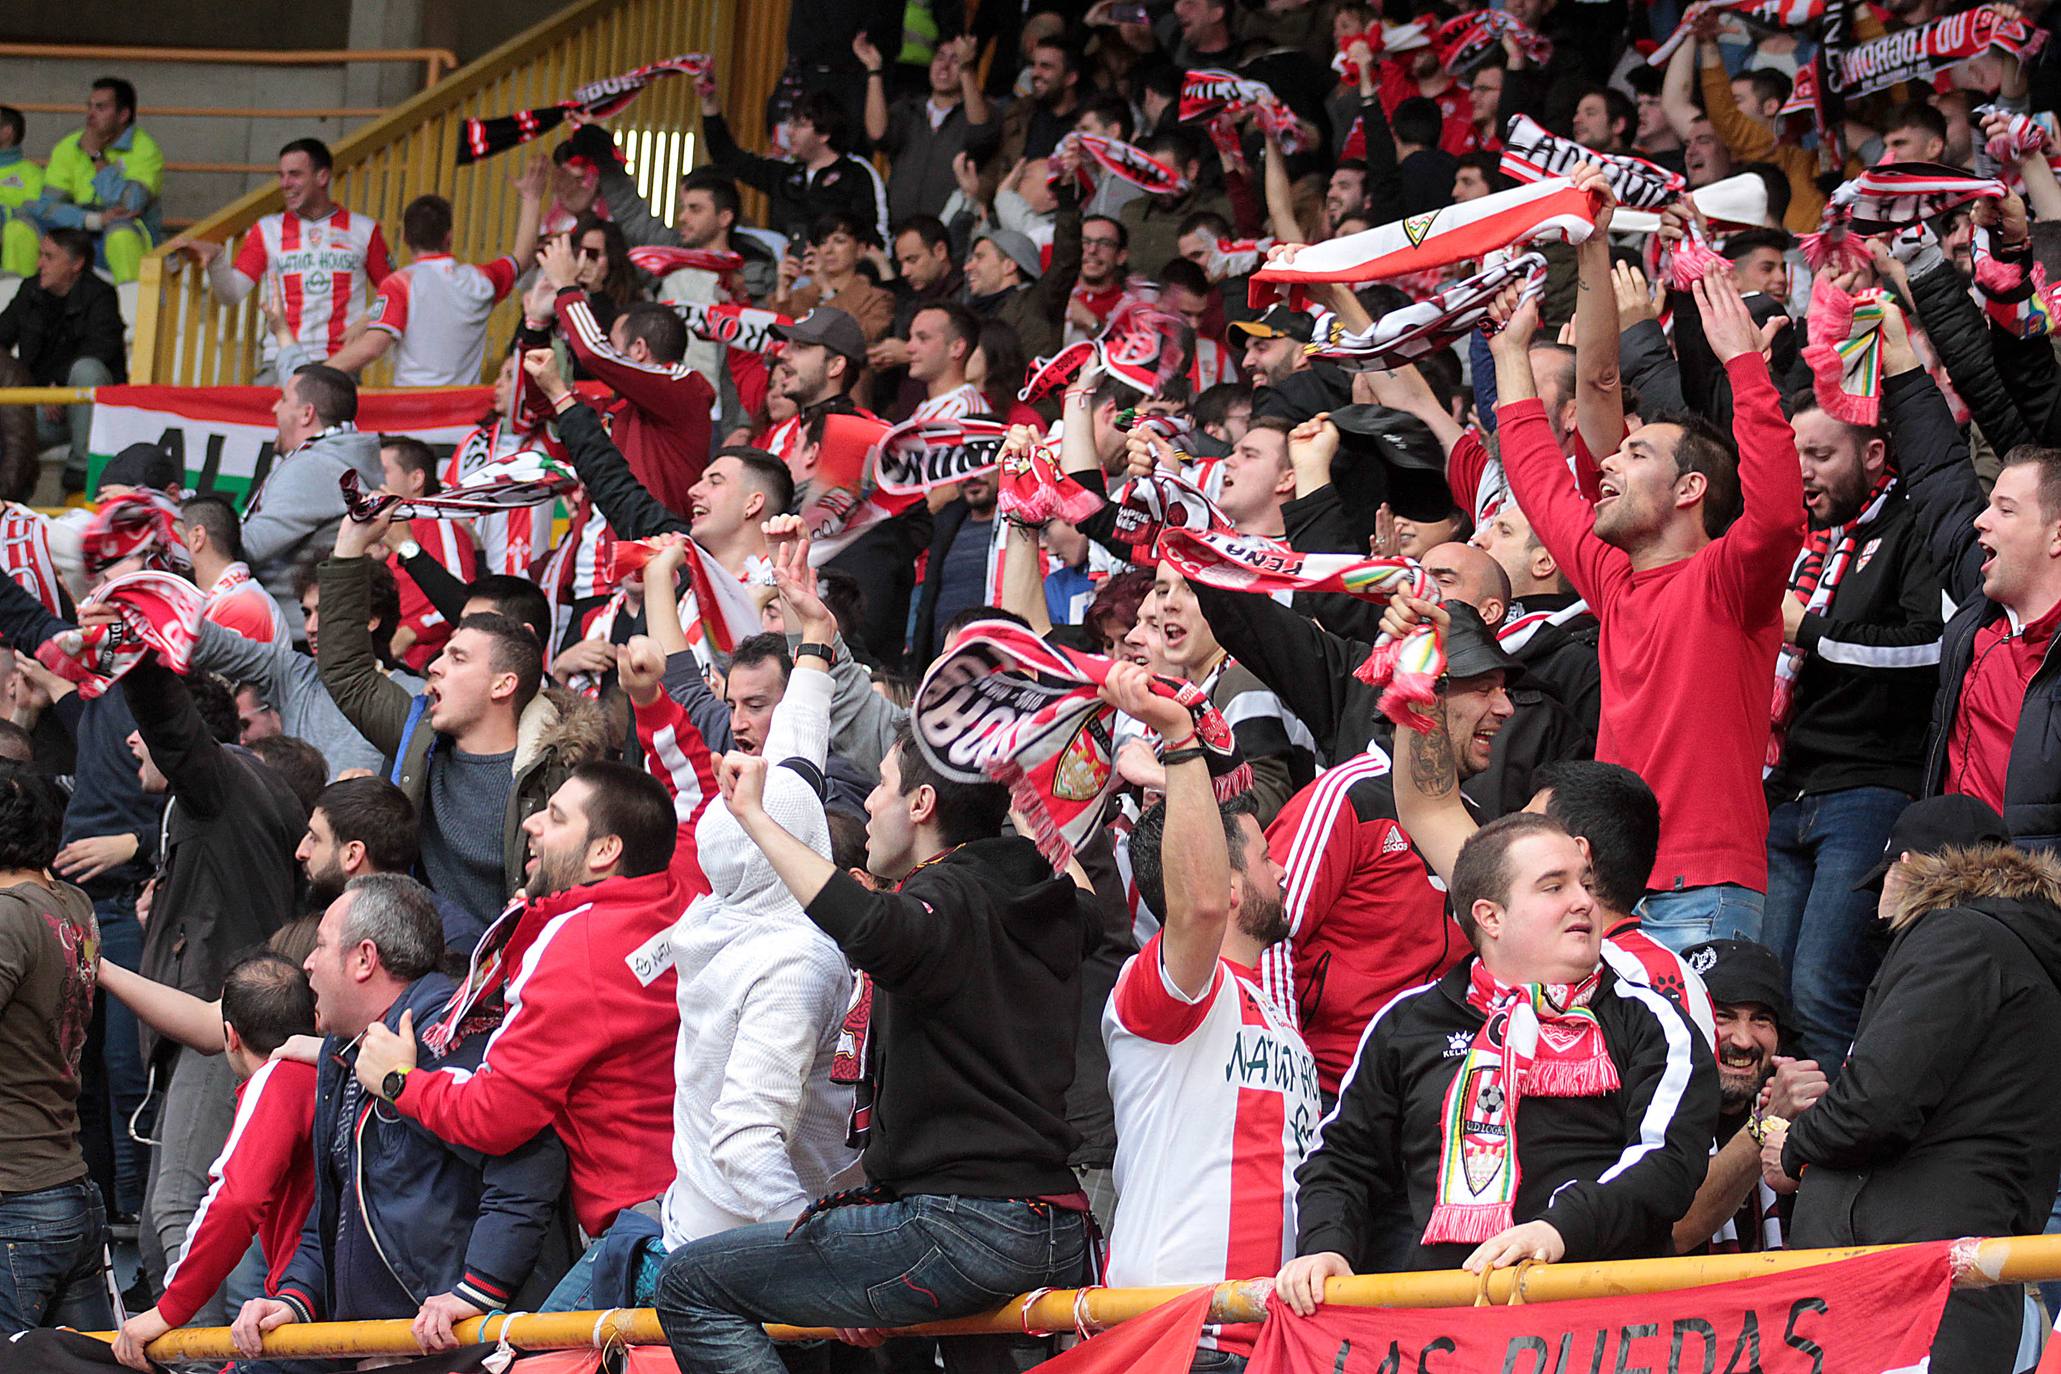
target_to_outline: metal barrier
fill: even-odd
[[[462,121],[553,103],[582,82],[686,51],[708,52],[725,80],[725,102],[748,128],[778,78],[785,54],[786,0],[757,0],[741,7],[724,0],[580,0],[335,143],[332,194],[339,203],[380,220],[397,246],[401,210],[414,197],[433,192],[450,198],[455,210],[454,253],[479,259],[504,249],[516,217],[516,196],[509,179],[521,158],[549,148],[556,138],[463,168],[455,162]],[[266,186],[235,201],[143,259],[130,374],[139,383],[210,385],[248,383],[258,370],[263,331],[256,291],[235,307],[221,306],[207,290],[206,276],[176,249],[182,239],[231,244],[263,215],[282,208],[277,186]],[[679,177],[694,164],[699,101],[689,80],[655,82],[612,126],[656,212],[669,216]],[[505,301],[488,326],[493,337],[510,332],[518,302]],[[373,385],[392,375],[386,359],[366,371]]]
[[[1896,1245],[1552,1265],[1494,1272],[1484,1294],[1498,1305],[1516,1299],[1531,1303],[1653,1293],[1759,1277],[1901,1248]],[[1011,1300],[982,1315],[904,1329],[893,1334],[939,1336],[1073,1331],[1078,1317],[1095,1330],[1137,1317],[1189,1291],[1184,1286],[1122,1289],[1055,1290]],[[460,1323],[455,1331],[462,1343],[497,1341],[528,1351],[661,1343],[664,1339],[655,1312],[649,1308],[550,1314],[496,1315]],[[1327,1282],[1326,1303],[1349,1307],[1425,1308],[1469,1306],[1484,1296],[1482,1279],[1462,1270],[1349,1277]],[[267,1335],[263,1348],[269,1357],[408,1355],[420,1353],[407,1320],[287,1325]],[[1955,1286],[1971,1287],[2061,1279],[2061,1235],[1986,1239],[1956,1248]],[[170,1332],[147,1349],[159,1362],[236,1358],[227,1328],[191,1328]],[[1219,1284],[1213,1293],[1210,1321],[1259,1322],[1272,1288],[1271,1277]],[[774,1326],[767,1329],[778,1340],[833,1339],[829,1330]],[[114,1333],[93,1333],[110,1341]]]

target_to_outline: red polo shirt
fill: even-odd
[[[1972,662],[1966,674],[1948,742],[1947,792],[1973,796],[2002,813],[2011,748],[2027,689],[2061,623],[2061,603],[2015,633],[2009,613],[1978,629],[1974,642]]]

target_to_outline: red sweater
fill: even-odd
[[[281,1277],[296,1250],[314,1194],[314,1154],[311,1139],[318,1072],[314,1066],[291,1061],[269,1061],[237,1091],[237,1108],[227,1142],[209,1171],[210,1185],[190,1223],[183,1253],[167,1272],[165,1290],[157,1305],[158,1314],[173,1326],[184,1326],[242,1260],[255,1233],[267,1262],[266,1294],[276,1295]]]
[[[608,408],[611,438],[642,485],[681,520],[689,518],[689,493],[705,469],[712,450],[714,391],[707,380],[682,362],[669,365],[636,363],[614,349],[582,291],[568,287],[555,297],[555,314],[569,349],[590,374],[613,387],[620,399]]]
[[[410,1073],[396,1106],[448,1142],[491,1154],[507,1153],[548,1125],[556,1129],[567,1151],[571,1197],[578,1222],[591,1237],[604,1233],[619,1211],[661,1197],[674,1180],[671,1055],[680,1020],[670,932],[693,899],[708,890],[695,853],[694,828],[717,789],[711,752],[677,705],[662,695],[655,707],[637,711],[649,767],[672,795],[679,824],[670,868],[640,877],[610,877],[531,902],[505,954],[515,971],[505,994],[505,1012],[475,1073],[437,1069]]]
[[[1594,535],[1592,507],[1576,492],[1565,458],[1553,440],[1540,401],[1526,398],[1498,409],[1501,456],[1514,494],[1537,534],[1599,618],[1602,701],[1596,758],[1633,768],[1652,788],[1660,803],[1663,829],[1651,886],[1659,891],[1727,883],[1765,891],[1767,810],[1761,782],[1776,654],[1782,638],[1780,599],[1805,532],[1802,484],[1793,437],[1762,359],[1751,353],[1726,364],[1733,391],[1744,511],[1730,529],[1692,556],[1667,566],[1634,572],[1628,555]]]

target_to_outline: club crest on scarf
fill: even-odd
[[[1096,695],[1117,660],[1054,646],[1008,621],[979,621],[967,627],[951,649],[934,662],[916,691],[910,714],[914,743],[931,766],[956,782],[1005,784],[1040,850],[1058,873],[1101,820],[1104,800],[1115,785],[1114,709]],[[1156,676],[1152,689],[1186,706],[1194,717],[1196,739],[1204,747],[1218,797],[1228,799],[1251,786],[1251,769],[1238,758],[1229,726],[1196,685]]]

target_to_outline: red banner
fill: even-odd
[[[1900,1374],[1918,1369],[1928,1352],[1951,1281],[1945,1242],[1726,1284],[1641,1295],[1496,1307],[1421,1310],[1326,1307],[1307,1320],[1272,1304],[1247,1374],[1585,1374],[1590,1370],[1685,1374],[1754,1370],[1758,1374]]]

